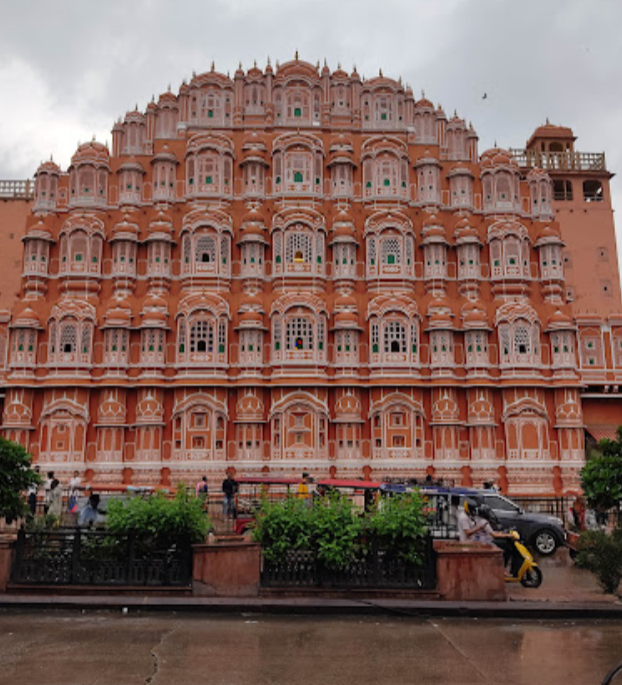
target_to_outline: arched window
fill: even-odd
[[[384,349],[385,353],[406,353],[406,328],[400,321],[390,321],[385,325],[384,334]]]
[[[537,325],[520,319],[510,324],[505,322],[499,325],[499,336],[501,351],[501,366],[529,367],[540,363],[539,329]]]
[[[396,237],[384,237],[381,242],[382,263],[388,265],[401,264],[401,240]]]
[[[212,323],[202,320],[197,320],[192,323],[190,329],[190,353],[213,352],[214,342],[214,333]]]
[[[305,317],[295,317],[287,320],[286,327],[286,350],[313,350],[314,346],[313,329],[313,322],[309,319]]]
[[[196,239],[195,261],[202,263],[206,263],[215,262],[215,242],[213,238],[208,236],[201,236]]]
[[[75,354],[77,346],[77,333],[75,324],[66,322],[61,326],[60,345],[61,354]]]

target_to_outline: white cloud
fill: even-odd
[[[0,86],[4,95],[0,111],[0,178],[21,178],[32,174],[41,159],[51,152],[65,167],[78,141],[93,136],[107,140],[114,120],[137,103],[141,107],[171,84],[175,91],[185,76],[208,69],[213,59],[219,71],[234,71],[240,59],[247,68],[256,60],[262,68],[269,54],[274,61],[291,59],[298,48],[301,58],[314,62],[326,57],[333,68],[339,61],[347,70],[356,64],[360,74],[401,75],[417,94],[424,87],[428,97],[472,121],[481,138],[482,151],[496,140],[503,146],[521,147],[535,127],[546,119],[573,127],[580,150],[606,151],[609,168],[622,172],[622,149],[617,132],[622,115],[622,43],[619,39],[622,5],[618,0],[432,0],[164,0],[110,0],[100,3],[65,0],[22,0],[3,4],[0,26]],[[615,177],[612,183],[614,206],[622,207],[622,181]]]

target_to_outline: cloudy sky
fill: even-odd
[[[141,108],[170,85],[176,92],[182,79],[209,68],[213,59],[218,70],[233,73],[240,60],[247,69],[256,60],[263,68],[267,59],[287,61],[298,48],[301,59],[327,61],[333,69],[339,62],[348,70],[355,64],[362,75],[374,76],[381,67],[385,75],[400,76],[418,93],[424,88],[427,97],[473,122],[479,134],[481,152],[496,141],[501,146],[522,147],[534,128],[546,120],[573,127],[580,151],[606,151],[609,169],[622,173],[622,2],[618,0],[109,0],[0,0],[0,178],[25,178],[32,175],[39,162],[52,154],[64,169],[78,142],[93,137],[109,141],[113,121],[137,104]],[[614,207],[622,208],[622,180],[613,180]]]

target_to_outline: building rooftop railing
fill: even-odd
[[[25,180],[0,180],[0,199],[16,199],[29,200],[34,198],[34,180],[29,179]]]
[[[566,151],[556,152],[521,149],[510,149],[511,153],[521,167],[538,167],[550,171],[574,171],[579,172],[606,171],[605,153],[577,152]]]

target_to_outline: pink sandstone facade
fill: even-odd
[[[272,69],[238,70],[232,79],[211,69],[114,124],[112,150],[94,141],[79,146],[66,172],[50,161],[37,170],[32,211],[23,225],[13,216],[10,230],[23,235],[23,262],[1,273],[2,304],[11,309],[0,320],[0,382],[5,394],[1,427],[6,436],[25,445],[43,469],[53,468],[63,480],[76,468],[96,482],[174,483],[206,474],[215,481],[230,467],[238,474],[311,474],[370,478],[435,476],[475,485],[493,478],[514,493],[560,493],[577,489],[587,436],[609,435],[619,421],[618,387],[622,378],[622,320],[615,240],[605,156],[575,152],[571,130],[549,125],[538,128],[524,150],[479,152],[474,128],[388,77],[363,80],[355,73],[316,67],[297,59]],[[11,301],[11,277],[21,290],[17,301]],[[6,210],[0,201],[0,220],[6,232]]]

